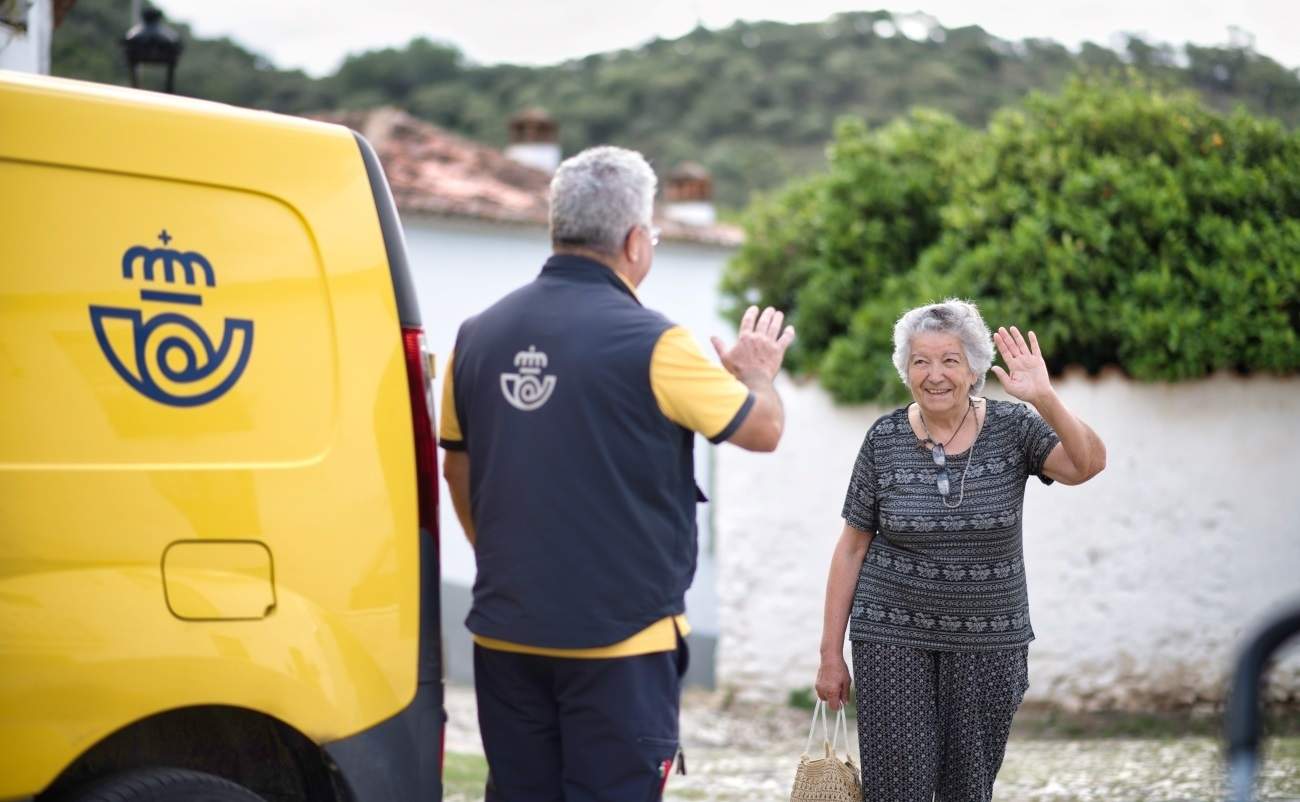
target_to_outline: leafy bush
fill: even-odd
[[[949,116],[936,112],[918,111],[875,132],[857,120],[843,120],[828,154],[830,170],[793,186],[777,197],[761,199],[746,218],[747,240],[724,278],[724,292],[735,300],[735,314],[752,302],[788,309],[800,336],[792,363],[809,369],[838,336],[843,334],[854,311],[886,277],[907,270],[940,232],[939,212],[951,193],[970,132]]]
[[[1300,136],[1241,110],[1225,116],[1208,109],[1191,93],[1162,91],[1132,77],[1125,81],[1075,78],[1056,96],[1037,94],[995,115],[986,131],[974,132],[939,114],[921,113],[874,132],[855,122],[841,125],[830,155],[829,174],[790,187],[753,207],[746,220],[749,240],[730,265],[723,288],[737,307],[753,301],[786,307],[801,335],[794,368],[818,373],[824,386],[840,401],[893,400],[905,395],[890,362],[892,324],[909,307],[948,296],[968,297],[979,303],[990,325],[1033,326],[1054,371],[1072,362],[1093,371],[1113,363],[1139,379],[1183,380],[1222,370],[1292,373],[1300,369]]]

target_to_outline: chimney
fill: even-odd
[[[544,109],[534,107],[523,110],[510,119],[509,124],[510,143],[505,152],[506,156],[519,163],[542,170],[548,173],[554,173],[561,160],[561,151],[558,139],[558,127],[556,123]]]
[[[712,200],[713,184],[710,172],[700,164],[692,162],[685,162],[680,164],[669,174],[665,190],[666,205],[664,211],[665,218],[687,225],[696,226],[708,226],[716,223],[716,211]]]

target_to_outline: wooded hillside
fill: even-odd
[[[453,46],[416,38],[403,48],[377,50],[350,56],[334,74],[319,79],[282,69],[228,39],[196,39],[179,19],[168,21],[183,32],[186,44],[177,76],[178,92],[240,105],[294,113],[394,104],[430,121],[487,143],[504,144],[508,117],[525,106],[540,105],[557,117],[566,154],[600,142],[640,148],[664,168],[687,158],[713,169],[720,203],[734,209],[745,205],[754,189],[766,189],[820,167],[837,118],[849,116],[876,127],[920,105],[943,111],[966,125],[982,127],[999,107],[1019,101],[1032,89],[1058,90],[1069,75],[1082,71],[1110,71],[1129,66],[1169,86],[1195,89],[1211,106],[1226,110],[1239,104],[1292,126],[1300,119],[1300,76],[1250,48],[1171,47],[1130,38],[1120,51],[1088,43],[1078,54],[1047,40],[1003,41],[976,27],[944,28],[924,17],[879,11],[843,14],[815,24],[737,23],[721,31],[699,28],[676,40],[657,39],[637,48],[594,55],[544,67],[472,64]],[[54,37],[53,69],[56,74],[115,83],[127,82],[119,41],[127,26],[129,0],[80,0]]]

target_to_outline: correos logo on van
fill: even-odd
[[[253,340],[253,320],[226,317],[217,345],[202,325],[183,312],[185,307],[203,306],[202,292],[176,290],[178,285],[187,290],[216,287],[216,274],[209,260],[197,252],[166,248],[173,238],[165,229],[158,235],[162,248],[133,245],[124,252],[121,261],[122,280],[140,282],[140,308],[97,305],[89,306],[90,318],[99,346],[111,366],[128,385],[148,398],[170,406],[187,407],[203,405],[221,397],[239,381],[249,361]]]

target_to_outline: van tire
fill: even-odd
[[[190,770],[170,768],[149,768],[122,772],[96,782],[64,798],[68,802],[266,802],[262,797],[244,787],[217,776]]]

